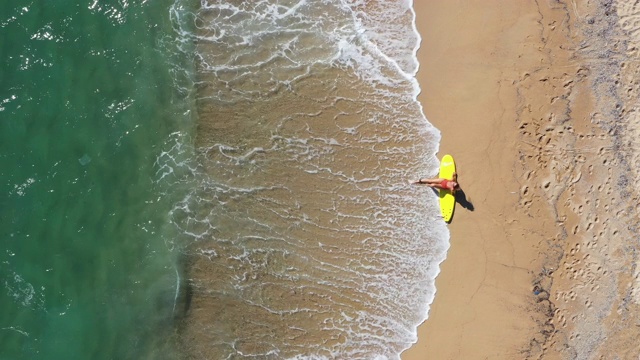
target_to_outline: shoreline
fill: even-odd
[[[518,358],[542,319],[528,316],[527,309],[533,300],[531,289],[534,267],[536,238],[527,239],[527,248],[519,248],[505,231],[504,223],[526,220],[509,218],[518,200],[519,189],[514,171],[517,136],[517,129],[506,124],[506,114],[514,113],[518,95],[509,90],[508,83],[520,74],[508,60],[518,57],[520,49],[515,42],[536,32],[535,11],[524,4],[505,2],[502,7],[470,2],[462,14],[460,4],[426,1],[413,4],[417,14],[417,26],[423,40],[418,55],[421,66],[417,76],[422,89],[419,99],[423,105],[426,117],[443,133],[439,155],[450,153],[456,160],[462,188],[475,208],[472,213],[458,205],[450,229],[450,248],[436,282],[437,291],[427,321],[418,328],[418,343],[401,355],[404,360],[439,359]],[[486,191],[498,185],[503,191]]]
[[[624,269],[635,268],[638,256],[625,254],[637,232],[627,227],[630,218],[637,219],[637,190],[623,180],[634,177],[622,165],[637,162],[638,154],[621,154],[619,124],[635,112],[638,91],[633,85],[638,66],[624,60],[637,52],[625,37],[634,36],[634,24],[627,19],[640,14],[637,7],[577,2],[542,4],[501,1],[490,4],[474,1],[453,4],[433,0],[414,3],[416,24],[423,41],[418,52],[421,67],[417,75],[422,91],[419,97],[427,119],[443,133],[438,157],[450,152],[458,164],[460,183],[476,210],[471,212],[458,205],[450,227],[451,245],[436,282],[437,291],[427,319],[418,329],[418,342],[401,354],[403,360],[436,359],[589,358],[614,353],[624,357],[640,351],[631,341],[639,332],[633,320],[640,312],[639,301],[624,300],[638,293],[637,272],[626,275]],[[621,203],[615,196],[616,178],[630,201]],[[621,91],[631,92],[622,108]],[[627,134],[639,131],[627,123]],[[614,63],[599,60],[615,56]],[[629,75],[619,82],[623,69]]]

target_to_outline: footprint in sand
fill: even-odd
[[[570,254],[573,255],[574,255],[578,252],[580,251],[580,244],[578,243],[576,243],[574,247],[570,250]],[[576,227],[577,229],[577,226]]]
[[[587,309],[590,309],[592,307],[592,303],[588,298],[585,302],[585,305]]]

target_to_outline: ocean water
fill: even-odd
[[[169,11],[171,1],[134,2],[96,0],[89,2],[3,2],[0,11],[0,359],[130,359],[163,358],[152,354],[170,345],[178,268],[171,227],[167,225],[167,214],[175,200],[161,185],[154,183],[159,169],[155,162],[171,133],[191,131],[193,122],[180,84],[188,67],[181,64]]]
[[[419,44],[411,1],[147,1],[137,2],[97,0],[80,5],[26,3],[0,6],[0,195],[2,252],[0,256],[0,359],[112,358],[125,359],[331,358],[394,359],[416,339],[416,326],[424,319],[435,292],[434,280],[448,245],[448,231],[439,216],[436,197],[426,189],[409,186],[416,177],[436,174],[439,133],[425,119],[418,101],[416,50]]]
[[[207,359],[245,358],[394,359],[416,339],[416,326],[424,319],[435,292],[434,279],[448,246],[448,235],[432,192],[408,184],[417,177],[436,174],[439,133],[427,122],[416,99],[420,89],[414,77],[419,66],[415,54],[420,38],[415,29],[411,1],[210,1],[202,1],[195,11],[176,6],[173,12],[185,50],[194,60],[197,131],[193,138],[194,158],[174,167],[171,158],[185,153],[181,147],[163,157],[171,170],[162,181],[188,190],[171,212],[171,221],[179,230],[187,282],[184,318],[179,330],[181,346],[190,358]]]

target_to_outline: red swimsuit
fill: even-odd
[[[439,185],[444,189],[453,190],[454,190],[454,188],[453,181],[445,179],[441,181]]]

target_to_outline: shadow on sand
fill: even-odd
[[[457,203],[458,203],[464,208],[470,211],[474,211],[474,206],[466,197],[466,195],[462,189],[460,189],[455,192],[455,198]]]

